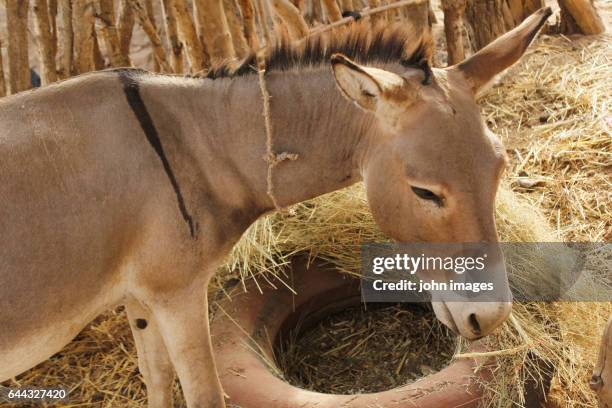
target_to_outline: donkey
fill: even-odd
[[[268,165],[262,158],[267,151],[258,78],[246,60],[241,68],[213,70],[208,79],[165,76],[128,69],[101,71],[0,100],[0,382],[17,375],[56,353],[101,312],[117,305],[125,305],[136,344],[140,370],[147,385],[149,407],[170,407],[173,376],[176,371],[189,407],[225,407],[224,397],[215,368],[208,323],[206,286],[217,268],[248,226],[263,214],[274,209],[267,182]],[[369,33],[357,27],[334,39],[311,39],[302,47],[280,46],[268,55],[266,81],[270,95],[274,150],[299,154],[298,160],[279,162],[272,175],[276,201],[284,207],[364,180],[372,213],[383,231],[399,242],[498,242],[494,221],[494,199],[505,162],[503,146],[482,122],[475,98],[496,76],[519,59],[551,12],[545,8],[459,65],[437,70],[413,65],[428,55],[427,40],[413,37],[402,30],[377,29]],[[503,322],[510,312],[511,303],[436,303],[437,317],[468,340],[485,336]],[[507,283],[503,266],[492,271]]]

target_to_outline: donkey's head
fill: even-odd
[[[376,68],[360,66],[338,53],[331,58],[337,84],[344,95],[362,109],[376,115],[374,134],[363,158],[362,171],[369,202],[374,216],[381,229],[392,238],[401,242],[479,242],[498,243],[494,216],[495,196],[506,161],[504,149],[498,138],[487,128],[480,115],[475,97],[496,77],[519,59],[551,13],[549,9],[541,9],[520,25],[458,65],[444,69],[408,69],[401,75]],[[488,273],[496,275],[497,281],[503,281],[505,301],[492,302],[434,302],[434,309],[438,318],[449,327],[467,338],[478,338],[491,332],[508,317],[511,307],[506,272],[498,245],[494,243],[497,261],[490,260]]]

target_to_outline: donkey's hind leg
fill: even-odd
[[[171,390],[174,378],[173,368],[162,338],[159,332],[157,324],[149,311],[136,301],[132,301],[126,305],[129,322],[136,344],[139,369],[145,381],[147,392],[148,408],[166,408],[172,406],[172,394]]]

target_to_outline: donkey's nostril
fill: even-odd
[[[603,382],[601,376],[596,374],[593,374],[589,382],[589,385],[592,390],[596,391],[600,389],[603,385]]]
[[[469,315],[468,319],[471,329],[475,335],[480,336],[481,334],[481,328],[476,316],[477,315],[473,313]]]

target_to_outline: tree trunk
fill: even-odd
[[[291,38],[295,40],[305,37],[309,31],[307,24],[300,13],[299,9],[288,0],[271,0],[275,11],[287,26]]]
[[[179,39],[177,28],[176,13],[173,0],[162,0],[162,11],[165,30],[169,46],[171,47],[171,65],[174,73],[182,73],[184,72],[182,51],[183,47]]]
[[[466,3],[465,0],[442,0],[442,7],[444,11],[444,23],[445,33],[448,55],[448,65],[453,65],[463,61],[465,57],[465,53],[463,41],[463,15]]]
[[[73,18],[74,40],[74,63],[76,71],[79,74],[95,70],[94,51],[94,6],[91,0],[73,0]]]
[[[257,35],[255,23],[254,9],[253,5],[252,0],[238,0],[240,8],[242,13],[244,24],[244,33],[249,46],[253,50],[257,50],[259,46],[259,41]]]
[[[233,45],[231,35],[229,30],[226,16],[223,7],[222,0],[194,0],[195,11],[197,16],[198,31],[213,65],[218,64],[228,59],[235,58],[236,54]]]
[[[236,0],[223,0],[224,7],[229,29],[233,43],[234,48],[237,58],[243,58],[249,51],[249,47],[245,38],[243,27],[243,20],[239,9]]]
[[[28,9],[29,0],[6,0],[6,11],[8,38],[8,54],[10,91],[12,94],[29,89],[31,85],[29,65],[27,25]]]
[[[45,85],[57,81],[57,73],[56,69],[54,48],[52,44],[50,22],[49,20],[48,5],[46,0],[34,0],[33,11],[35,16],[36,36],[39,51],[41,66],[41,76],[42,84]]]
[[[73,68],[73,43],[74,37],[72,21],[72,5],[70,0],[59,0],[59,10],[62,21],[61,31],[59,33],[59,40],[61,44],[60,71],[60,76],[65,79],[71,75]]]
[[[119,42],[119,48],[123,61],[124,59],[129,67],[131,64],[129,55],[130,53],[130,47],[135,20],[133,11],[128,0],[119,0],[119,14],[117,27]]]
[[[126,66],[130,66],[129,61],[122,53],[120,48],[118,31],[116,25],[114,2],[113,0],[98,0],[98,18],[101,24],[100,31],[111,66],[115,67]]]
[[[130,0],[130,4],[141,26],[147,35],[152,45],[154,57],[163,72],[171,72],[171,69],[166,60],[166,54],[158,34],[146,8],[145,3],[141,0]]]
[[[591,35],[603,33],[605,31],[605,27],[592,1],[586,0],[559,0],[558,2],[561,9],[561,18],[559,31],[564,34],[580,34]]]
[[[177,26],[180,40],[185,46],[186,55],[192,72],[194,73],[198,73],[204,70],[206,66],[204,53],[202,45],[198,38],[197,34],[186,0],[171,0],[175,10],[175,14],[177,21]]]

